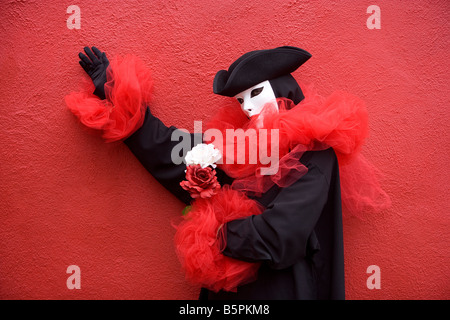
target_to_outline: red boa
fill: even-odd
[[[144,120],[146,108],[151,99],[153,84],[152,78],[150,72],[139,58],[133,55],[128,55],[123,58],[117,57],[110,62],[110,66],[107,70],[107,77],[108,81],[105,85],[105,92],[107,99],[101,100],[92,93],[93,89],[92,82],[86,83],[83,91],[71,93],[65,97],[65,101],[68,107],[77,118],[87,127],[101,131],[102,135],[106,142],[113,142],[125,139],[142,126]]]

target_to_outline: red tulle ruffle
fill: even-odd
[[[124,57],[117,57],[112,60],[107,70],[107,82],[105,85],[105,91],[106,99],[102,100],[91,93],[92,84],[80,92],[73,92],[65,97],[65,101],[68,107],[78,118],[83,124],[90,128],[100,130],[106,142],[110,142],[122,140],[127,138],[141,126],[144,120],[146,108],[151,99],[153,83],[150,71],[137,56],[131,55],[127,55]]]
[[[212,129],[220,131],[222,139],[217,140],[215,136],[208,137],[206,142],[214,144],[223,154],[223,162],[218,166],[234,179],[233,188],[258,195],[264,193],[275,184],[281,187],[287,187],[305,175],[308,169],[298,161],[305,151],[317,151],[332,147],[337,156],[340,170],[342,199],[345,216],[357,216],[362,218],[365,214],[387,208],[390,203],[389,197],[381,187],[377,170],[359,153],[369,133],[367,109],[364,102],[356,96],[340,91],[336,91],[326,98],[321,96],[310,86],[302,86],[306,98],[295,107],[290,99],[277,99],[277,108],[268,104],[259,115],[248,119],[237,103],[222,107],[206,127],[206,132]],[[278,148],[279,152],[276,175],[262,175],[260,170],[274,164],[267,164],[268,158],[258,156],[268,154]],[[227,140],[227,129],[242,129],[247,137],[244,147],[233,137]],[[274,146],[270,138],[272,129],[277,129],[279,137],[273,141],[278,145]],[[257,161],[249,162],[251,152],[258,154]],[[265,129],[267,139],[260,142],[261,129]],[[240,163],[237,149],[246,159]]]
[[[238,286],[255,280],[260,264],[247,262],[231,258],[221,254],[221,248],[224,248],[226,241],[222,226],[230,221],[252,215],[256,215],[262,212],[261,206],[255,201],[248,198],[245,194],[232,189],[225,185],[216,195],[208,199],[197,198],[192,204],[191,209],[185,217],[185,220],[176,227],[177,231],[174,239],[176,250],[188,280],[192,283],[216,292],[220,290],[235,291]]]

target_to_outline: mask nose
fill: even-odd
[[[247,100],[248,101],[244,101],[243,105],[243,109],[247,114],[251,114],[254,109],[254,107],[253,103]]]

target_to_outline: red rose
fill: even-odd
[[[219,183],[216,176],[216,171],[209,167],[203,168],[199,165],[191,165],[187,166],[186,173],[186,180],[180,183],[181,187],[189,192],[192,198],[208,198],[216,194],[220,187]]]

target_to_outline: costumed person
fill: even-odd
[[[213,93],[229,98],[207,125],[204,133],[177,133],[178,137],[190,139],[192,150],[218,149],[223,158],[215,164],[202,165],[201,161],[174,163],[172,151],[180,141],[171,141],[176,128],[167,126],[153,115],[149,107],[152,87],[151,73],[138,57],[131,55],[114,58],[110,63],[105,54],[96,48],[84,48],[86,54],[80,53],[80,64],[93,81],[95,88],[94,94],[88,91],[69,94],[66,99],[67,106],[86,126],[100,130],[105,141],[123,141],[142,164],[161,184],[188,206],[183,221],[176,226],[175,247],[188,280],[201,287],[200,299],[345,299],[342,208],[347,215],[357,215],[387,207],[389,199],[379,185],[374,167],[361,155],[360,150],[368,134],[368,118],[364,103],[353,95],[338,91],[326,98],[319,96],[311,86],[300,87],[292,74],[312,56],[306,51],[297,47],[285,46],[272,49],[251,51],[238,58],[228,69],[217,72],[213,84]],[[243,155],[246,161],[226,161],[239,152],[239,142],[234,138],[222,141],[205,135],[210,128],[226,137],[227,130],[243,130],[251,140],[253,134],[257,142],[244,148],[258,151],[257,161],[250,163],[248,154]],[[268,151],[277,149],[276,171],[269,174],[261,174],[267,167]],[[275,133],[278,139],[261,141],[262,129]],[[194,147],[194,140],[201,143]]]

